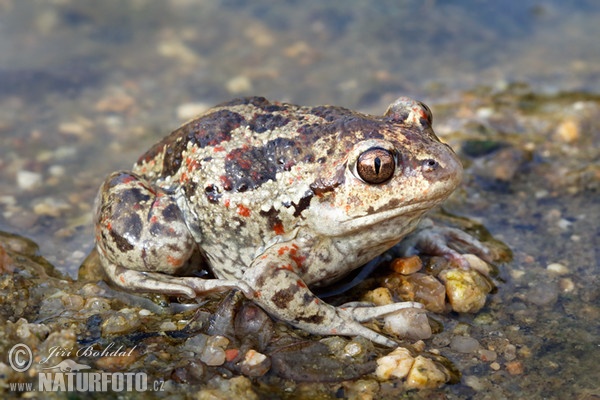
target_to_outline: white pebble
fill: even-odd
[[[209,108],[208,104],[201,102],[191,102],[189,103],[185,103],[178,106],[176,111],[178,119],[183,120],[189,120],[201,114]]]
[[[551,263],[545,268],[549,271],[554,273],[558,275],[565,275],[569,273],[570,272],[568,268],[564,265],[559,263]]]
[[[414,359],[410,353],[406,348],[398,347],[386,356],[382,357],[377,360],[377,368],[375,373],[378,378],[386,380],[392,378],[404,378],[410,370],[414,362]]]
[[[23,190],[31,190],[37,187],[41,184],[42,180],[42,176],[40,173],[24,170],[22,170],[17,172],[16,178],[18,187]]]

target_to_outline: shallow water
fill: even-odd
[[[40,244],[42,254],[63,272],[75,277],[78,267],[92,247],[91,209],[97,188],[109,172],[130,166],[152,143],[207,106],[238,96],[254,95],[301,104],[333,104],[380,114],[399,95],[415,96],[433,107],[435,131],[460,150],[468,171],[462,191],[447,204],[450,212],[477,219],[497,238],[508,244],[515,254],[513,262],[500,268],[503,283],[485,311],[499,326],[486,333],[503,335],[518,343],[525,372],[512,375],[505,370],[463,371],[464,376],[488,376],[480,388],[471,381],[440,390],[454,399],[473,395],[506,396],[512,384],[519,396],[552,398],[600,396],[595,370],[598,348],[600,230],[599,173],[598,165],[600,69],[600,8],[594,1],[412,2],[320,1],[253,2],[251,6],[242,1],[198,2],[179,0],[160,2],[77,1],[35,2],[3,0],[0,5],[0,230],[27,236]],[[499,143],[504,152],[469,151],[464,141]],[[546,268],[555,262],[567,268],[558,274]]]

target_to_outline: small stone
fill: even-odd
[[[226,88],[230,94],[239,94],[244,92],[248,92],[252,91],[253,85],[251,81],[248,77],[244,76],[236,76],[228,81],[226,84]]]
[[[465,385],[470,387],[477,392],[481,392],[481,391],[485,390],[485,386],[480,378],[474,375],[463,376],[463,380],[465,384]]]
[[[557,282],[545,281],[547,282],[539,282],[534,286],[527,291],[526,301],[537,306],[550,306],[554,304],[558,299],[559,291]]]
[[[497,354],[495,351],[486,349],[481,349],[478,351],[480,359],[485,362],[494,362],[497,358]]]
[[[422,268],[422,260],[417,256],[411,256],[413,257],[402,258],[398,258],[394,260],[391,264],[391,268],[396,272],[405,275],[409,275],[414,273],[418,271]]]
[[[516,346],[512,344],[507,344],[504,349],[503,354],[504,358],[508,361],[511,361],[515,359],[517,355],[516,354]]]
[[[64,212],[69,210],[73,207],[64,201],[59,199],[49,197],[42,199],[42,201],[35,204],[33,210],[36,215],[41,215],[45,216],[58,217]]]
[[[480,310],[485,304],[487,294],[492,290],[492,286],[486,278],[474,270],[452,269],[446,269],[439,274],[439,278],[445,283],[447,297],[454,311],[465,313],[474,313]]]
[[[185,103],[178,106],[176,112],[178,119],[183,120],[189,120],[198,116],[206,111],[210,107],[206,103],[200,102],[192,102],[188,103]]]
[[[441,365],[437,364],[431,359],[421,356],[417,356],[407,376],[405,387],[408,389],[416,389],[437,388],[441,386],[449,380],[449,377],[446,371],[442,369]]]
[[[578,122],[572,119],[566,119],[560,123],[556,129],[556,136],[561,140],[566,143],[572,143],[578,140],[580,136],[580,131]]]
[[[469,336],[456,336],[451,339],[450,346],[451,349],[460,353],[472,353],[479,349],[480,346],[477,340]]]
[[[129,332],[133,330],[138,327],[141,323],[138,317],[137,313],[133,312],[130,310],[125,309],[114,314],[110,316],[103,322],[102,327],[102,331],[103,335],[112,335],[116,334]]]
[[[496,371],[500,370],[501,366],[498,362],[493,362],[490,364],[490,368],[495,371]]]
[[[386,315],[384,318],[384,329],[386,332],[394,334],[401,337],[415,340],[424,339],[429,339],[432,335],[432,331],[426,314],[423,309],[408,308],[406,309],[402,309],[392,314]]]
[[[363,296],[363,300],[369,302],[373,303],[374,305],[379,306],[391,304],[394,302],[392,295],[389,289],[382,287],[380,287],[373,290],[369,291]]]
[[[481,273],[482,275],[486,276],[490,276],[492,271],[491,266],[477,256],[473,254],[463,254],[463,258],[469,263],[470,268]]]
[[[392,378],[404,378],[409,372],[415,360],[406,348],[398,347],[386,356],[382,357],[377,360],[377,367],[375,373],[378,378],[384,380]]]
[[[210,336],[207,340],[206,345],[200,355],[200,360],[209,366],[218,366],[223,364],[226,360],[225,348],[229,344],[229,340],[225,337],[221,336]]]
[[[574,291],[575,290],[575,286],[573,281],[569,278],[564,278],[559,281],[559,286],[562,293],[570,293]]]
[[[512,375],[519,375],[523,373],[524,372],[524,368],[523,364],[519,361],[512,361],[506,364],[506,368],[509,374]]]
[[[558,275],[565,275],[569,273],[570,271],[565,265],[558,263],[551,263],[545,268],[549,271]]]
[[[264,375],[270,369],[271,365],[270,359],[267,356],[252,349],[250,349],[246,353],[244,358],[239,365],[240,365],[241,371],[244,375],[254,377],[258,377]]]
[[[42,181],[42,175],[39,173],[25,170],[21,170],[17,172],[16,179],[18,187],[23,190],[32,190],[40,186]]]
[[[344,347],[344,355],[348,356],[349,357],[355,357],[363,353],[364,350],[361,344],[353,341],[349,343]]]

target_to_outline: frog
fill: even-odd
[[[380,345],[394,347],[398,342],[364,324],[409,309],[423,309],[417,302],[401,302],[377,306],[361,303],[333,306],[315,295],[314,289],[332,284],[411,236],[409,252],[421,248],[462,263],[462,257],[449,242],[460,240],[485,253],[485,246],[461,231],[419,229],[426,213],[444,201],[460,184],[464,168],[452,148],[440,140],[433,131],[431,110],[422,102],[403,96],[394,101],[380,117],[335,106],[302,106],[249,96],[216,105],[172,132],[141,156],[130,171],[124,170],[111,173],[100,187],[94,213],[96,248],[107,279],[124,290],[201,299],[209,294],[238,290],[273,317],[315,335],[362,336]],[[213,278],[202,274],[211,270]]]

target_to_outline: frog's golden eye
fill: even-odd
[[[367,183],[374,184],[380,184],[390,180],[394,173],[396,165],[396,161],[393,152],[382,148],[375,147],[363,152],[358,158],[356,167],[356,171],[359,177]]]

